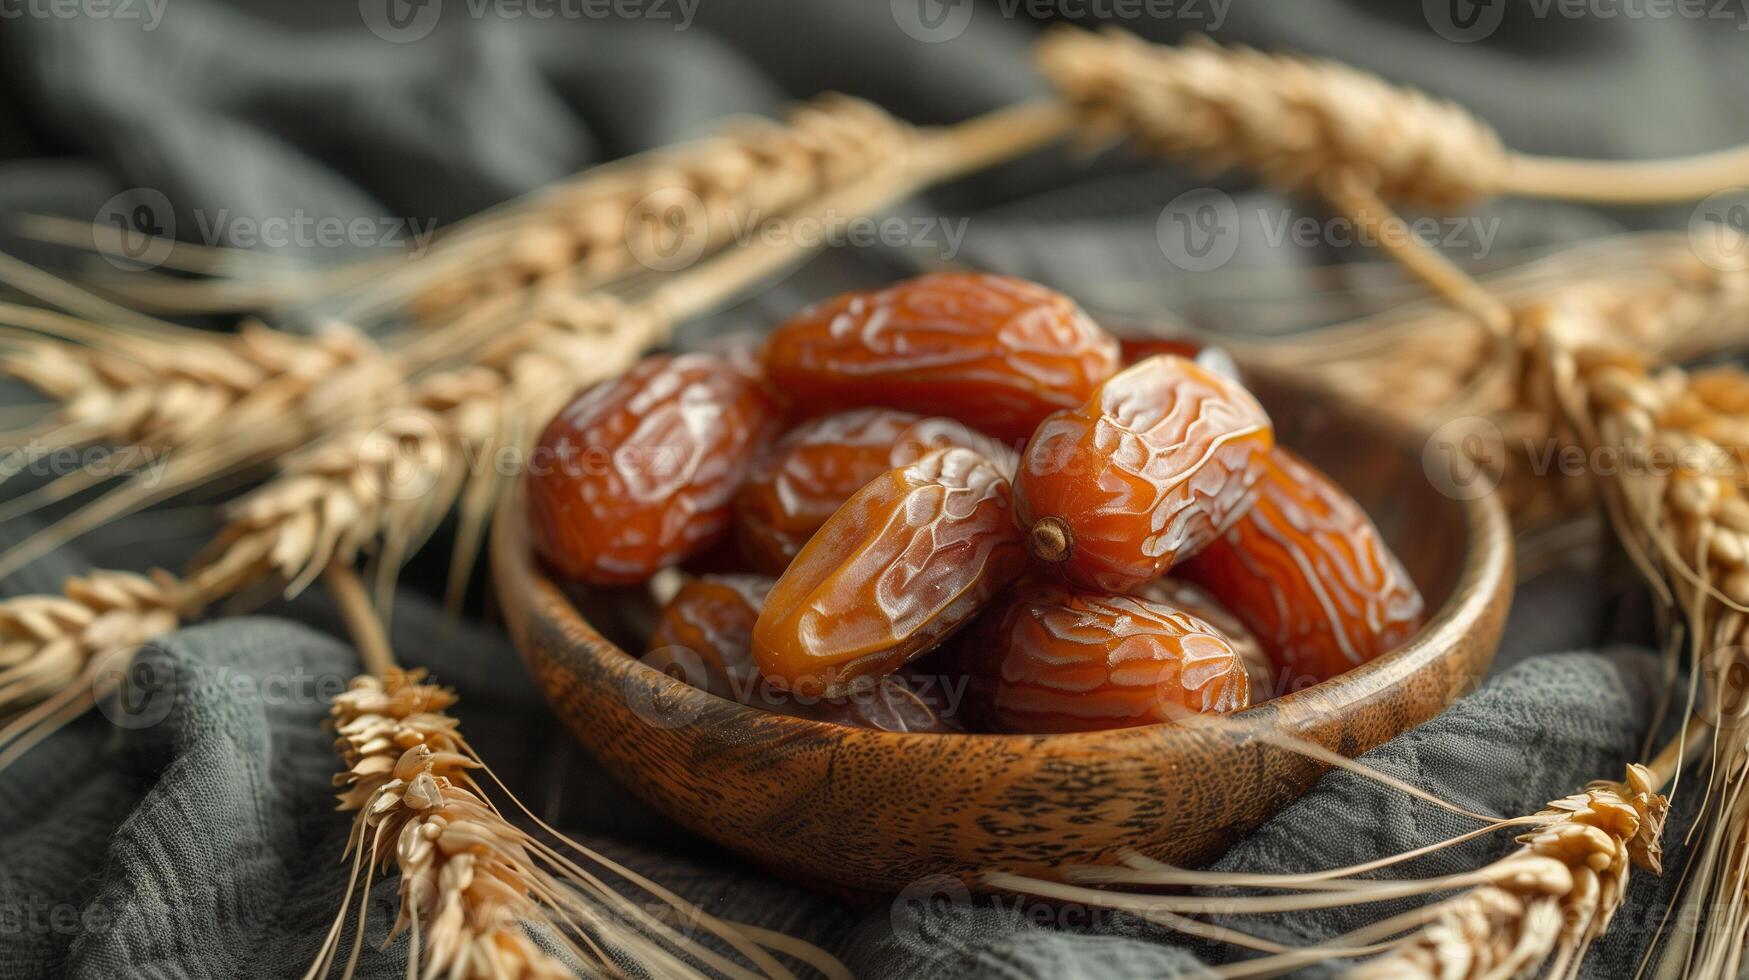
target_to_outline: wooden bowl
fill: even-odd
[[[1313,460],[1360,499],[1421,588],[1432,614],[1425,628],[1401,649],[1355,670],[1205,726],[1164,725],[1059,736],[904,734],[850,728],[757,710],[706,693],[645,665],[596,630],[534,560],[519,495],[508,495],[496,518],[491,558],[497,589],[511,634],[556,712],[608,770],[645,800],[687,827],[782,874],[821,886],[892,892],[939,873],[974,879],[988,869],[1038,873],[1068,862],[1109,862],[1129,848],[1176,865],[1206,862],[1307,790],[1325,768],[1256,735],[1258,730],[1285,732],[1352,757],[1432,717],[1478,681],[1492,659],[1510,601],[1513,561],[1509,522],[1493,496],[1458,501],[1436,491],[1422,470],[1422,441],[1392,428],[1376,413],[1314,395],[1286,379],[1252,377],[1249,382],[1276,420],[1280,439]]]

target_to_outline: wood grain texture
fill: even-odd
[[[1401,649],[1337,677],[1211,723],[1046,736],[901,734],[855,729],[764,712],[704,693],[640,663],[586,621],[566,594],[536,566],[518,496],[509,494],[493,529],[492,571],[511,634],[556,712],[608,770],[644,799],[701,835],[799,880],[886,893],[941,873],[967,877],[995,869],[1038,873],[1068,862],[1109,862],[1129,848],[1174,864],[1203,864],[1308,789],[1324,768],[1258,737],[1258,732],[1282,731],[1353,756],[1423,722],[1478,683],[1496,649],[1512,589],[1512,543],[1504,511],[1492,496],[1462,502],[1438,494],[1422,472],[1421,442],[1389,427],[1374,411],[1333,402],[1281,379],[1251,378],[1251,385],[1275,418],[1281,441],[1301,452],[1358,496],[1407,567],[1433,610],[1424,629]]]

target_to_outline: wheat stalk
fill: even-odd
[[[84,713],[113,690],[120,671],[105,675],[99,670],[113,653],[127,653],[172,629],[203,602],[171,574],[157,569],[145,576],[127,572],[101,570],[66,579],[61,595],[27,595],[0,600],[0,769],[69,721]]]
[[[491,774],[446,710],[457,701],[451,690],[425,682],[423,672],[389,669],[383,676],[361,675],[333,702],[331,718],[345,770],[336,778],[341,810],[356,813],[347,849],[354,863],[342,909],[307,977],[328,974],[340,954],[343,923],[355,888],[362,893],[353,951],[344,971],[349,976],[356,963],[372,873],[378,869],[399,873],[400,907],[389,938],[409,935],[409,974],[430,978],[553,978],[574,976],[573,962],[592,972],[619,974],[618,958],[626,957],[657,976],[703,977],[702,967],[730,977],[791,977],[766,947],[795,955],[834,978],[849,974],[830,956],[801,942],[720,920],[624,867],[534,821],[559,847],[512,825],[491,801],[478,775]],[[700,944],[690,933],[694,927],[725,943],[753,965],[753,970]],[[651,898],[655,911],[617,891],[604,880],[603,873],[619,877]]]
[[[1374,76],[1338,63],[1264,53],[1202,41],[1179,47],[1154,46],[1116,29],[1100,33],[1060,27],[1039,40],[1036,64],[1063,96],[1082,109],[1093,133],[1130,137],[1155,154],[1192,163],[1210,172],[1240,167],[1277,189],[1291,193],[1321,193],[1321,183],[1332,171],[1370,174],[1385,200],[1451,209],[1497,191],[1507,154],[1493,130],[1456,105],[1388,84]]]
[[[327,273],[298,275],[243,267],[238,274],[192,282],[136,275],[107,287],[136,303],[181,312],[269,307],[288,302],[333,308],[334,316],[369,324],[401,312],[428,324],[449,322],[492,298],[514,295],[528,302],[552,294],[576,294],[658,266],[677,248],[708,253],[776,216],[906,156],[917,132],[870,102],[830,93],[790,109],[782,121],[753,117],[733,119],[714,135],[614,161],[471,218],[443,232],[423,255],[358,261]],[[30,222],[26,233],[76,247],[113,247],[111,229],[40,219]],[[199,268],[213,272],[222,264],[203,255]]]
[[[1576,440],[1534,352],[1551,309],[1585,309],[1588,316],[1562,316],[1563,343],[1577,349],[1622,351],[1654,364],[1736,350],[1749,341],[1749,279],[1742,270],[1696,252],[1686,236],[1636,236],[1626,241],[1595,244],[1569,250],[1484,284],[1510,312],[1515,327],[1512,349],[1503,355],[1485,326],[1440,308],[1400,311],[1292,336],[1269,344],[1233,344],[1228,347],[1246,368],[1307,378],[1357,404],[1376,406],[1426,438],[1454,419],[1470,417],[1487,437],[1480,445],[1489,464],[1504,466],[1502,489],[1516,525],[1522,530],[1566,517],[1596,500],[1596,485],[1587,477],[1537,471],[1531,455]]]
[[[1211,968],[1212,975],[1227,977],[1273,976],[1335,957],[1378,956],[1355,971],[1366,977],[1515,977],[1535,974],[1546,966],[1553,977],[1571,977],[1592,941],[1606,929],[1624,894],[1631,866],[1658,871],[1667,799],[1656,790],[1662,774],[1634,764],[1621,781],[1596,781],[1578,794],[1554,801],[1536,814],[1512,819],[1483,818],[1479,829],[1399,854],[1347,867],[1296,874],[1211,873],[1175,868],[1132,854],[1121,867],[1078,866],[1062,869],[1063,882],[998,872],[985,875],[987,884],[1009,891],[1121,910],[1185,933],[1258,951],[1268,955]],[[1191,916],[1265,914],[1366,905],[1450,891],[1459,893],[1305,948],[1290,947]],[[1423,880],[1379,880],[1372,872],[1509,827],[1526,827],[1517,850],[1474,871]],[[1231,897],[1150,894],[1116,890],[1114,885],[1148,891],[1185,885],[1287,892]],[[1319,753],[1318,757],[1401,789],[1401,785],[1359,763]],[[1416,790],[1417,796],[1466,816],[1481,818]],[[1669,765],[1675,753],[1665,753],[1660,764]]]
[[[1711,776],[1689,837],[1697,843],[1685,878],[1684,909],[1702,928],[1680,931],[1665,954],[1664,974],[1725,979],[1741,972],[1744,935],[1749,932],[1749,870],[1749,810],[1742,790],[1749,772],[1749,740],[1744,737],[1743,671],[1749,636],[1749,372],[1732,365],[1690,372],[1672,367],[1654,370],[1633,353],[1563,344],[1557,327],[1541,352],[1546,372],[1570,423],[1590,446],[1614,447],[1628,464],[1601,476],[1610,517],[1629,554],[1685,641],[1672,644],[1665,678],[1673,682],[1677,675],[1676,651],[1686,649],[1690,681],[1684,708],[1717,724],[1710,748]],[[1564,321],[1584,320],[1589,310],[1564,310]]]
[[[1496,881],[1413,914],[1434,917],[1391,953],[1359,965],[1350,975],[1357,978],[1416,977],[1469,978],[1521,976],[1539,972],[1549,978],[1575,977],[1586,950],[1606,930],[1626,891],[1632,867],[1661,872],[1661,838],[1669,800],[1656,791],[1657,777],[1645,766],[1629,765],[1624,781],[1595,781],[1581,793],[1554,802],[1536,815],[1548,822],[1517,838],[1522,847],[1493,865]]]
[[[1213,171],[1242,167],[1276,190],[1322,195],[1331,174],[1356,175],[1385,201],[1448,211],[1501,192],[1622,204],[1693,199],[1749,180],[1749,146],[1683,159],[1626,163],[1533,157],[1508,151],[1492,128],[1460,107],[1339,63],[1199,42],[1177,47],[1156,46],[1115,29],[1097,33],[1061,26],[1038,42],[1036,63],[1061,94],[1083,112],[1089,134],[1101,139],[1126,135],[1154,153]]]
[[[409,304],[413,316],[430,320],[495,294],[527,289],[573,291],[581,284],[594,285],[644,268],[648,257],[670,254],[675,246],[710,250],[776,216],[902,157],[914,135],[910,128],[868,102],[830,93],[791,110],[783,124],[763,119],[740,120],[716,137],[622,161],[546,190],[504,216],[493,215],[460,237],[468,252],[483,253],[481,259],[425,287]],[[684,226],[676,228],[663,222],[670,215],[684,216]],[[696,236],[692,242],[676,242],[676,235]],[[411,273],[428,279],[415,263]]]
[[[0,360],[0,371],[35,387],[59,403],[41,423],[18,435],[20,455],[102,444],[168,451],[187,448],[261,413],[255,406],[271,403],[282,425],[295,425],[302,413],[284,409],[311,394],[325,381],[380,356],[367,338],[337,323],[307,338],[290,336],[248,320],[238,333],[198,344],[134,344],[119,349],[50,339],[27,338]],[[356,384],[359,375],[348,372],[349,382]]]

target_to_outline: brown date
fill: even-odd
[[[959,706],[954,692],[946,689],[935,677],[916,674],[904,669],[879,678],[862,678],[873,683],[854,685],[842,695],[822,701],[802,716],[841,725],[898,733],[942,733],[964,731],[956,712]]]
[[[1270,421],[1256,401],[1239,385],[1180,357],[1160,354],[1112,376],[1081,409],[1056,413],[1041,424],[1024,449],[1014,485],[1015,516],[1027,533],[1030,552],[1075,585],[1116,594],[1153,579],[1218,536],[1248,508],[1273,438]]]
[[[1135,596],[1081,592],[1059,583],[1019,589],[1009,601],[982,618],[972,641],[967,643],[972,671],[983,682],[975,686],[985,710],[1001,728],[1014,732],[1045,733],[1101,730],[1183,720],[1192,715],[1229,713],[1249,704],[1249,682],[1242,659],[1213,626],[1180,609]]]
[[[687,682],[730,700],[745,700],[759,678],[751,656],[751,633],[758,615],[775,580],[758,575],[705,575],[689,581],[667,602],[647,646],[646,662],[662,670],[670,663],[680,667]]]
[[[808,542],[776,583],[754,628],[754,657],[762,673],[779,686],[805,693],[839,693],[858,677],[890,673],[964,624],[989,597],[1020,575],[1025,550],[1012,520],[1008,481],[995,464],[969,449],[935,449],[912,464],[885,472],[851,497]]]
[[[1189,581],[1171,576],[1151,581],[1131,590],[1131,594],[1184,611],[1214,627],[1240,657],[1248,678],[1251,704],[1256,704],[1284,692],[1276,690],[1275,672],[1262,643],[1240,619],[1211,593]]]
[[[995,441],[947,418],[928,418],[892,409],[868,408],[827,415],[802,424],[781,438],[752,470],[736,497],[737,531],[743,554],[761,570],[779,574],[827,519],[857,491],[878,476],[913,461],[931,449],[957,446],[980,451],[998,462],[1007,457],[1007,472],[1012,472],[1012,455]]]
[[[767,342],[764,364],[768,378],[799,408],[811,414],[861,406],[880,406],[951,417],[1004,440],[1023,440],[1049,412],[1079,404],[1119,366],[1118,345],[1066,296],[1022,279],[983,274],[934,274],[907,280],[877,291],[847,293],[811,307],[779,327]]]
[[[777,713],[838,724],[894,732],[944,732],[961,730],[955,717],[965,685],[950,687],[946,679],[901,671],[885,677],[863,677],[832,698],[804,698],[776,688],[759,675],[751,655],[751,632],[775,580],[757,575],[705,575],[690,581],[667,603],[647,645],[643,663],[720,697]]]
[[[622,376],[598,383],[582,392],[549,423],[530,457],[526,481],[529,510],[537,551],[562,575],[599,585],[634,584],[708,546],[729,525],[733,496],[755,456],[775,433],[779,414],[755,377],[726,360],[707,354],[646,356]]]
[[[1181,574],[1212,592],[1259,636],[1280,674],[1296,683],[1327,679],[1387,652],[1411,637],[1422,624],[1423,597],[1364,511],[1331,479],[1291,452],[1279,446],[1270,454],[1254,507],[1224,535],[1183,566]]]

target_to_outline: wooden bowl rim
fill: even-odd
[[[1219,732],[1221,737],[1246,736],[1246,730],[1293,733],[1319,723],[1340,707],[1388,693],[1397,679],[1443,658],[1486,613],[1492,599],[1511,584],[1513,545],[1508,516],[1494,494],[1452,499],[1464,514],[1465,546],[1463,565],[1444,603],[1413,638],[1393,652],[1339,675],[1212,721],[1220,724],[1169,723],[1086,732],[1046,734],[969,733],[902,733],[852,727],[765,711],[713,695],[649,666],[595,629],[540,565],[533,552],[522,505],[523,487],[520,480],[500,501],[492,531],[495,570],[512,574],[512,581],[496,582],[500,596],[521,594],[532,609],[557,608],[562,635],[589,639],[583,656],[593,659],[622,686],[631,678],[647,686],[678,714],[703,716],[738,727],[759,722],[805,734],[868,742],[872,751],[892,751],[921,739],[942,740],[929,745],[950,749],[961,739],[998,740],[1031,753],[1121,755],[1134,751],[1139,743],[1199,741]]]

